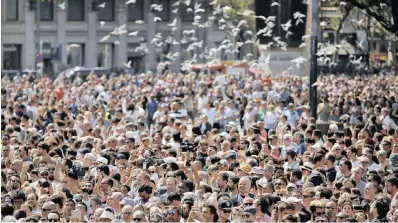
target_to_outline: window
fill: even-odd
[[[3,66],[4,70],[17,70],[21,69],[21,45],[19,44],[4,44],[3,47]]]
[[[85,62],[84,63],[85,51],[85,45],[83,44],[78,44],[73,43],[66,45],[67,59],[67,64],[71,67],[79,66],[83,66]]]
[[[113,66],[113,62],[114,50],[114,44],[98,44],[98,47],[97,64],[98,67],[103,67],[112,68]]]
[[[104,4],[105,2],[105,6],[104,8],[100,7],[98,7],[98,20],[101,21],[114,21],[115,19],[115,0],[102,0],[98,3],[100,4]]]
[[[128,21],[132,21],[143,20],[144,10],[144,0],[137,0],[135,4],[129,4],[128,7]]]
[[[85,5],[85,1],[83,0],[68,0],[68,7],[67,5],[68,11],[68,21],[84,21]]]
[[[10,21],[17,21],[18,19],[18,1],[16,0],[8,0],[7,3],[7,20]]]
[[[39,11],[40,11],[40,21],[53,21],[54,17],[54,5],[53,1],[49,0],[41,0],[40,3],[40,10],[36,10]]]
[[[155,11],[155,17],[159,17],[163,20],[161,21],[169,21],[170,19],[170,0],[154,0],[153,3],[154,4],[162,5],[163,10],[159,12],[157,11]]]
[[[182,21],[187,21],[189,22],[194,20],[194,7],[195,1],[193,0],[191,0],[189,5],[187,5],[183,2],[179,3],[181,4],[179,10],[181,10],[180,14],[181,16]],[[187,9],[190,8],[193,10],[188,12]]]

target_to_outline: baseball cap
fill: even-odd
[[[237,157],[235,152],[231,151],[229,151],[226,156],[227,159],[231,159],[236,160]]]
[[[232,206],[232,204],[231,200],[224,198],[222,200],[221,198],[218,202],[218,208],[222,210],[227,210],[227,211],[231,210]]]
[[[249,207],[244,208],[244,212],[245,212],[255,215],[256,213],[256,208],[252,206],[247,206]]]
[[[389,158],[390,161],[393,167],[397,166],[398,164],[398,153],[392,153]]]

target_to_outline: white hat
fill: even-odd
[[[105,210],[105,212],[104,210],[99,218],[100,219],[110,219],[112,222],[114,219],[114,214],[112,212]]]
[[[102,163],[106,165],[108,164],[108,159],[107,159],[103,157],[99,157],[97,160],[97,161]]]
[[[164,157],[164,162],[167,163],[173,163],[174,161],[174,163],[178,160],[174,157],[166,157],[165,159]]]
[[[96,156],[94,154],[90,153],[86,153],[84,157],[92,161],[95,161],[96,160]]]
[[[131,139],[136,137],[133,136],[135,136],[133,131],[127,131],[125,135],[126,135],[126,139]]]
[[[231,121],[229,121],[227,125],[227,127],[231,127],[236,128],[237,126],[235,122]]]
[[[284,201],[294,203],[301,202],[302,200],[303,199],[299,199],[295,197],[290,197],[285,199],[284,200]]]
[[[259,175],[264,175],[264,170],[259,167],[253,167],[249,173]]]

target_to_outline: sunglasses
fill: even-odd
[[[47,209],[43,208],[42,211],[43,212],[51,211],[51,209]]]
[[[141,218],[133,218],[133,221],[141,221],[143,219]]]
[[[56,219],[48,219],[48,222],[58,222],[60,220]]]
[[[314,212],[314,214],[317,216],[326,214],[323,212]]]
[[[252,206],[254,204],[252,203],[245,203],[242,205],[247,206]]]
[[[303,195],[303,198],[311,198],[315,196],[307,195]]]
[[[242,217],[245,218],[249,218],[250,216],[250,214],[243,214]]]

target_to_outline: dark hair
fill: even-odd
[[[12,216],[14,212],[14,207],[11,203],[7,202],[8,203],[2,203],[1,211],[1,215],[4,216]]]
[[[62,207],[63,209],[63,201],[62,197],[61,197],[57,195],[52,195],[50,198],[53,203],[54,201],[54,203],[59,205],[61,209]]]
[[[320,153],[318,153],[318,152],[314,154],[313,163],[316,163],[320,161],[324,158],[324,154]]]
[[[302,179],[302,171],[298,169],[293,169],[295,170],[292,170],[291,174],[292,176],[296,176],[298,180],[299,179]]]
[[[76,206],[79,205],[83,205],[85,209],[86,212],[88,208],[87,205],[83,202],[78,202]]]
[[[213,220],[213,222],[218,222],[218,218],[219,218],[217,213],[217,209],[212,205],[208,204],[204,204],[203,207],[204,208],[209,208],[210,210],[210,214],[213,214],[214,215]]]
[[[316,128],[313,132],[313,135],[318,137],[321,138],[322,138],[322,134],[321,130],[317,129]]]
[[[183,180],[182,183],[184,186],[188,188],[188,191],[193,192],[194,188],[194,185],[192,181],[188,180]]]
[[[326,155],[326,160],[328,160],[332,162],[330,163],[335,163],[336,158],[337,157],[333,154],[330,153]]]
[[[374,202],[377,209],[378,219],[380,219],[386,217],[389,210],[391,199],[387,196],[383,194],[381,194],[377,196]]]
[[[300,220],[299,216],[290,214],[287,214],[287,215],[280,217],[283,219],[280,219],[284,222],[300,222]]]
[[[47,143],[43,142],[40,142],[38,146],[38,147],[43,149],[44,150],[48,153],[50,149],[50,147]]]
[[[270,207],[270,203],[268,197],[264,195],[259,195],[261,196],[257,198],[259,202],[258,204],[260,207],[261,212],[266,214],[271,215],[269,208]]]
[[[22,218],[26,218],[27,216],[26,212],[24,211],[26,210],[19,210],[21,209],[15,211],[13,216],[18,220]]]
[[[388,177],[385,181],[385,183],[389,182],[392,186],[394,186],[398,188],[398,180],[395,176],[392,176]]]

